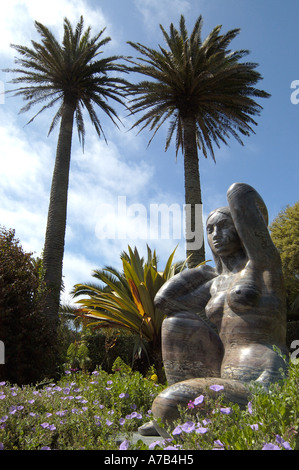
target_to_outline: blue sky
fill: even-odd
[[[113,39],[104,49],[104,54],[136,55],[126,41],[139,42],[152,48],[164,44],[159,24],[168,29],[171,22],[178,26],[180,15],[184,14],[189,32],[200,14],[204,18],[203,38],[219,23],[223,32],[240,27],[242,33],[231,43],[232,49],[250,49],[248,60],[259,63],[258,69],[264,79],[257,85],[272,95],[270,99],[258,101],[264,108],[257,120],[256,134],[244,140],[244,148],[232,139],[229,145],[216,150],[216,163],[199,155],[204,219],[212,209],[226,204],[226,191],[233,182],[244,182],[256,187],[268,207],[270,223],[282,209],[298,201],[299,163],[299,103],[299,83],[298,30],[299,8],[297,0],[126,0],[53,0],[49,2],[12,0],[1,5],[0,32],[0,68],[13,67],[14,52],[9,43],[30,45],[30,39],[38,39],[34,26],[34,20],[38,20],[50,28],[57,36],[61,36],[63,19],[66,15],[75,26],[81,14],[94,33],[106,27],[105,34]],[[75,131],[73,141],[64,265],[65,299],[74,284],[91,280],[91,270],[109,265],[120,267],[119,255],[128,245],[137,246],[141,254],[146,254],[146,244],[158,251],[161,269],[172,250],[178,244],[176,260],[183,258],[185,253],[183,221],[176,220],[175,230],[183,232],[179,240],[170,225],[168,239],[151,232],[148,218],[152,204],[176,205],[183,208],[184,198],[183,159],[180,153],[176,161],[173,145],[165,154],[164,149],[167,125],[159,131],[151,145],[147,147],[150,135],[146,130],[139,134],[129,130],[134,121],[123,109],[116,107],[125,126],[118,130],[105,116],[99,114],[108,142],[98,138],[91,126],[87,125],[86,147],[83,155]],[[58,130],[47,136],[51,113],[45,113],[28,126],[24,126],[33,114],[17,114],[23,102],[16,98],[1,96],[0,101],[0,225],[14,229],[24,249],[39,256],[43,246],[50,189]],[[13,77],[0,71],[0,87],[6,90],[12,87],[7,82]],[[127,217],[119,211],[125,200]],[[129,217],[130,209],[140,209],[133,217]],[[103,230],[110,230],[109,238],[103,238]],[[212,257],[207,248],[207,258]]]

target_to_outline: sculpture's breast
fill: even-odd
[[[243,311],[251,308],[257,306],[260,300],[261,296],[261,291],[258,287],[255,282],[251,281],[246,281],[248,282],[237,283],[232,286],[227,293],[227,297],[226,298],[228,307],[234,312],[239,314]]]

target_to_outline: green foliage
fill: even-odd
[[[282,211],[278,215],[273,221],[270,227],[271,237],[275,245],[280,253],[285,281],[286,287],[288,308],[289,312],[289,317],[299,319],[299,201],[292,206],[288,206]]]
[[[129,245],[128,251],[121,254],[123,269],[122,273],[110,267],[95,271],[93,276],[104,284],[104,288],[95,284],[79,284],[74,287],[74,297],[88,295],[88,297],[80,298],[77,303],[81,305],[80,309],[73,311],[75,315],[82,317],[89,326],[95,328],[111,328],[122,329],[134,333],[135,345],[133,356],[137,353],[141,355],[142,351],[148,353],[147,343],[151,345],[151,355],[155,355],[156,368],[160,379],[162,374],[161,337],[161,327],[164,316],[160,310],[155,307],[154,300],[156,293],[167,280],[185,267],[185,263],[173,263],[175,250],[170,254],[163,271],[158,271],[156,251],[152,252],[148,246],[146,261],[140,257],[137,248],[133,251]]]
[[[10,380],[21,384],[34,382],[47,373],[47,363],[50,353],[47,347],[49,340],[47,333],[47,322],[40,317],[46,290],[40,278],[40,263],[33,258],[31,253],[25,253],[15,235],[15,231],[0,228],[0,338],[5,345],[5,365],[0,365],[0,379]]]
[[[9,384],[0,383],[0,449],[11,450],[36,450],[43,449],[78,450],[82,449],[91,450],[118,449],[117,438],[121,433],[129,437],[143,421],[151,418],[148,413],[154,396],[162,389],[136,372],[124,374],[122,370],[118,372],[119,360],[115,367],[115,373],[109,374],[101,370],[96,370],[91,374],[76,373],[70,374],[60,380],[57,384],[52,383],[42,387],[13,387]]]
[[[245,409],[241,409],[238,405],[225,403],[219,390],[217,398],[207,395],[199,397],[199,404],[196,403],[196,399],[188,405],[187,409],[181,409],[181,417],[169,431],[170,438],[168,442],[169,449],[226,450],[269,450],[273,449],[282,450],[299,449],[299,399],[298,395],[299,377],[299,365],[291,361],[288,377],[283,379],[278,383],[271,385],[268,393],[263,389],[253,389],[252,398]],[[166,447],[161,442],[155,446],[155,450]]]
[[[154,397],[164,389],[137,372],[133,372],[119,357],[112,366],[114,373],[110,374],[100,369],[95,370],[92,374],[70,373],[57,382],[41,386],[12,386],[8,383],[0,382],[0,449],[9,450],[27,450],[46,449],[75,450],[79,449],[100,450],[110,450],[122,448],[146,450],[150,449],[161,450],[251,450],[272,449],[283,450],[294,449],[299,450],[299,364],[291,360],[288,375],[279,383],[272,385],[268,391],[253,388],[252,397],[247,407],[241,409],[235,404],[224,403],[221,390],[201,396],[189,403],[185,410],[181,408],[181,418],[169,429],[165,429],[169,434],[169,440],[158,437],[149,447],[140,440],[136,444],[132,444],[132,432],[136,432],[138,427],[152,419],[150,410]]]

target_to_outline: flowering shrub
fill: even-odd
[[[273,385],[267,393],[261,390],[255,390],[250,401],[245,409],[240,409],[238,405],[223,403],[222,387],[215,383],[212,388],[216,394],[216,399],[204,394],[189,402],[185,409],[181,409],[181,417],[168,432],[169,439],[158,438],[148,448],[141,438],[136,444],[132,444],[132,433],[140,426],[151,419],[150,407],[155,396],[162,390],[162,386],[154,383],[137,372],[123,371],[120,364],[111,375],[99,369],[91,374],[75,373],[70,372],[56,384],[52,383],[34,387],[25,386],[21,388],[0,381],[0,450],[62,449],[67,450],[78,449],[165,450],[284,450],[299,449],[299,399],[298,395],[299,383],[299,365],[291,362],[288,377],[278,384]]]
[[[137,372],[129,374],[125,377],[119,372],[111,374],[98,370],[89,375],[81,373],[69,373],[61,380],[57,384],[51,383],[41,388],[26,386],[22,388],[0,382],[0,449],[9,450],[58,449],[68,450],[77,449],[118,449],[117,435],[121,433],[129,437],[133,430],[150,419],[150,407],[155,396],[163,388],[144,378]]]
[[[273,384],[267,392],[259,388],[253,391],[252,398],[245,409],[241,409],[237,404],[225,405],[221,393],[223,387],[216,383],[210,387],[218,395],[216,399],[202,395],[189,402],[186,409],[181,409],[181,417],[175,424],[174,430],[169,431],[171,437],[167,440],[158,439],[149,447],[156,450],[161,449],[233,450],[286,450],[299,449],[299,365],[291,361],[288,378],[284,378],[280,383]]]

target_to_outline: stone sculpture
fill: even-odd
[[[166,315],[162,327],[162,352],[168,386],[153,402],[152,410],[154,417],[170,422],[178,416],[178,405],[185,405],[214,384],[223,385],[226,398],[241,405],[247,403],[249,394],[247,384],[253,381],[267,386],[281,377],[280,370],[286,366],[275,345],[283,354],[287,353],[285,341],[286,331],[286,310],[284,285],[279,254],[270,237],[267,226],[268,220],[267,209],[261,197],[251,186],[241,183],[234,183],[227,192],[228,207],[216,209],[208,217],[206,224],[208,242],[215,260],[215,269],[206,264],[183,272],[175,276],[162,286],[155,299],[156,306]]]

